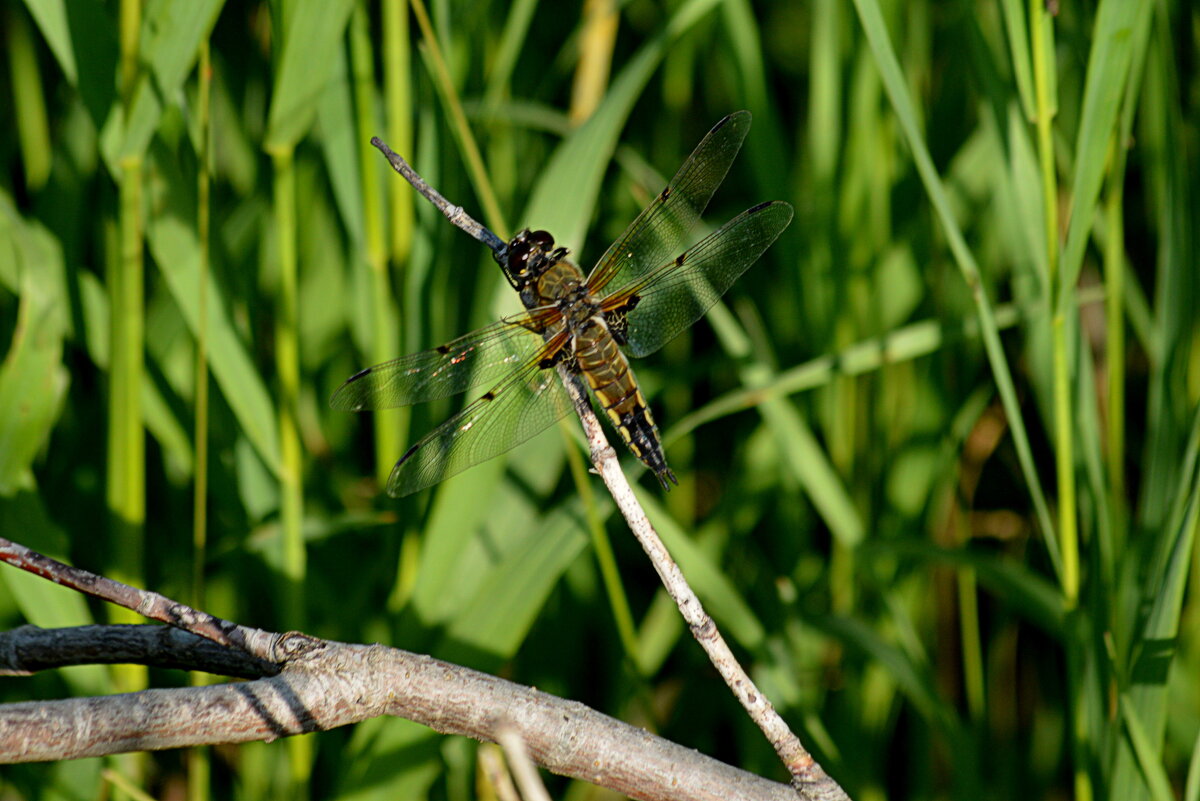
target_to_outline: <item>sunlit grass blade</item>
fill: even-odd
[[[49,175],[52,155],[45,102],[42,96],[42,80],[40,68],[35,53],[32,32],[24,11],[11,4],[5,10],[5,21],[8,61],[13,93],[13,114],[16,124],[26,188],[35,192],[45,183]]]
[[[1183,801],[1200,801],[1200,736],[1197,736],[1194,742],[1191,757],[1189,762],[1185,788],[1182,797]]]
[[[39,453],[43,450],[60,416],[70,377],[62,364],[66,318],[62,306],[61,287],[54,286],[53,271],[45,269],[46,262],[57,257],[52,239],[44,232],[6,215],[0,221],[0,233],[12,246],[6,250],[12,260],[20,295],[12,338],[0,367],[0,496],[9,497],[36,487],[31,468]]]
[[[458,652],[463,659],[480,652],[502,659],[510,658],[521,644],[552,590],[570,563],[580,555],[587,544],[579,503],[567,503],[543,517],[535,530],[529,531],[471,585],[472,591],[446,628],[447,643],[438,651],[450,655]]]
[[[378,154],[369,144],[379,117],[374,86],[374,56],[365,5],[359,3],[352,15],[350,26],[351,53],[356,114],[359,167],[361,182],[363,217],[363,238],[361,256],[369,267],[371,303],[370,310],[371,349],[369,353],[370,363],[381,363],[395,356],[400,343],[398,322],[389,271],[388,242],[384,228],[385,214],[382,188],[380,184],[382,166]],[[381,487],[385,485],[395,460],[395,454],[402,451],[400,433],[409,414],[407,409],[375,410],[373,417],[376,451],[376,477]]]
[[[570,107],[568,114],[573,125],[577,125],[587,119],[599,104],[605,92],[612,65],[612,57],[616,39],[619,17],[617,7],[606,0],[585,0],[580,34],[579,57],[572,86]]]
[[[924,320],[908,324],[885,335],[851,345],[835,354],[820,356],[810,361],[779,371],[763,385],[738,389],[715,398],[669,427],[664,436],[664,442],[669,443],[700,426],[737,412],[752,408],[769,396],[792,394],[828,385],[836,375],[860,375],[879,370],[887,366],[923,357],[938,352],[950,342],[965,337],[979,337],[979,322],[968,318],[953,330],[938,320]],[[1015,304],[1006,304],[996,308],[996,322],[999,330],[1010,328],[1023,321],[1021,311]],[[1081,305],[1099,301],[1103,295],[1098,291],[1083,291],[1077,296]]]
[[[110,521],[113,574],[118,580],[138,585],[144,578],[144,528],[146,509],[146,471],[141,389],[145,374],[144,353],[144,268],[143,153],[126,153],[117,166],[119,193],[118,229],[114,260],[107,275],[110,306],[111,367],[109,377],[107,493],[106,498]],[[140,3],[135,0],[122,0],[120,7],[120,42],[121,106],[128,116],[140,70],[138,44],[141,27]],[[119,689],[127,692],[145,689],[149,675],[144,666],[118,665],[113,671]],[[109,619],[115,623],[140,623],[139,616],[129,610],[109,608]],[[131,769],[135,763],[127,760],[123,763]]]
[[[276,68],[264,148],[269,152],[281,151],[294,146],[308,130],[316,116],[317,108],[316,101],[336,62],[333,51],[342,45],[344,31],[354,4],[353,0],[295,0],[286,19],[277,18],[276,45],[281,49]]]
[[[401,0],[383,0],[382,21],[384,73],[383,77],[387,133],[387,141],[399,153],[411,153],[413,144],[411,53],[407,4]],[[414,197],[410,187],[399,181],[389,183],[390,214],[388,224],[391,258],[401,265],[408,261],[412,244]]]
[[[282,544],[279,567],[282,571],[285,614],[289,626],[300,627],[304,618],[304,584],[306,568],[306,550],[303,538],[303,468],[298,416],[300,391],[297,306],[296,203],[294,154],[289,147],[273,153],[275,175],[274,208],[279,264],[279,307],[276,312],[275,348],[276,368],[279,378],[278,422],[279,426]]]

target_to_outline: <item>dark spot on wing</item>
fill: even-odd
[[[689,253],[685,252],[680,254],[680,255],[676,257],[675,262],[676,266],[681,266],[684,262],[688,254]]]
[[[420,443],[419,443],[409,448],[401,458],[397,461],[396,467],[398,467],[414,455],[418,449]]]
[[[444,344],[436,347],[435,350],[440,354],[444,355],[450,352],[450,347]]]
[[[490,391],[481,396],[481,400],[486,401],[491,401],[495,400],[496,396],[494,392]]]
[[[753,214],[758,212],[774,204],[774,201],[767,201],[760,203],[747,210],[746,214]]]
[[[672,189],[669,185],[664,188],[660,194],[660,200],[664,201],[671,195]]]
[[[367,375],[372,372],[374,368],[368,367],[358,372],[350,377],[346,382],[347,383],[353,382]]]

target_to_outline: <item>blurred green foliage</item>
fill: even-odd
[[[409,443],[453,412],[457,400],[361,418],[329,411],[329,394],[361,366],[445,341],[518,306],[487,252],[418,200],[366,142],[380,134],[444,194],[504,236],[523,226],[548,228],[589,265],[657,191],[712,123],[740,107],[756,115],[744,150],[706,216],[715,225],[759,200],[786,199],[798,209],[795,223],[703,322],[637,367],[682,485],[665,497],[637,465],[646,507],[710,611],[771,700],[854,798],[1200,798],[1200,685],[1193,594],[1200,443],[1196,256],[1196,11],[1186,3],[982,3],[701,0],[583,4],[430,3],[279,0],[270,3],[5,1],[3,12],[0,232],[0,532],[24,544],[258,627],[396,645],[480,668],[580,701],[765,776],[785,778],[769,747],[722,688],[597,486],[582,492],[565,455],[579,440],[571,424],[408,500],[382,498],[380,481]],[[378,720],[312,738],[114,762],[135,783],[164,798],[190,780],[194,798],[468,798],[475,795],[474,746],[401,720]],[[0,622],[76,626],[110,614],[42,581],[0,571]],[[2,682],[6,701],[184,684],[186,676],[79,668]],[[101,760],[5,769],[0,798],[94,798],[102,792]],[[555,797],[594,797],[593,787],[553,780]]]

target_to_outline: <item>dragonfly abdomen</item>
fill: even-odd
[[[668,482],[678,483],[666,462],[657,428],[648,404],[638,385],[630,365],[611,334],[603,323],[594,319],[575,334],[576,363],[609,418],[633,454],[652,470],[664,488],[668,488]]]

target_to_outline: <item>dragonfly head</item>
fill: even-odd
[[[549,267],[567,256],[566,248],[554,248],[554,238],[546,231],[524,229],[514,236],[498,260],[508,279],[515,289],[519,291],[525,288],[539,277]]]

